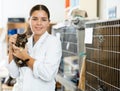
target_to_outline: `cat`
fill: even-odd
[[[21,34],[17,34],[17,37],[15,45],[18,47],[26,48],[25,47],[26,43],[28,42],[27,38],[27,34],[25,33]],[[20,59],[15,56],[13,56],[14,60],[18,67],[22,67],[27,66],[27,65],[24,61]],[[16,79],[11,77],[10,75],[7,79],[6,78],[5,84],[9,86],[13,86],[16,82]]]
[[[28,42],[26,33],[22,33],[24,34],[17,34],[17,38],[16,41],[15,46],[22,48],[25,48],[26,43]],[[14,60],[18,67],[20,67],[27,66],[26,62],[15,56],[14,55]]]

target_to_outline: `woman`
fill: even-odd
[[[48,34],[47,30],[49,26],[50,20],[50,16],[49,11],[46,6],[42,5],[37,5],[33,7],[30,12],[30,17],[28,21],[31,29],[33,33],[31,37],[29,38],[25,49],[21,49],[21,48],[15,46],[14,44],[16,40],[17,35],[12,35],[14,36],[10,37],[9,43],[10,41],[9,56],[9,70],[10,74],[13,78],[17,78],[17,81],[13,88],[13,91],[55,91],[55,77],[58,71],[59,66],[61,57],[62,50],[61,49],[61,43],[59,39],[49,34]],[[18,67],[14,61],[13,59],[13,55],[23,60],[27,60],[26,65],[27,63],[27,67]]]

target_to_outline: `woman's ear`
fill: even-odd
[[[30,19],[29,17],[27,23],[30,24]]]
[[[48,27],[50,27],[50,21],[49,19]]]

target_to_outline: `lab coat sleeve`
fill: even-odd
[[[19,69],[13,59],[8,65],[7,67],[11,77],[16,78],[19,76]]]
[[[62,53],[61,44],[60,40],[53,40],[51,44],[50,42],[48,46],[47,44],[48,48],[44,59],[44,61],[40,60],[36,60],[33,67],[33,72],[34,76],[41,79],[45,81],[49,81],[55,79],[56,74],[57,74],[61,58]]]

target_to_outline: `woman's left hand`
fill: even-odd
[[[28,57],[29,57],[28,53],[27,52],[27,48],[24,49],[16,46],[14,44],[13,46],[13,55],[23,60],[24,60]]]

